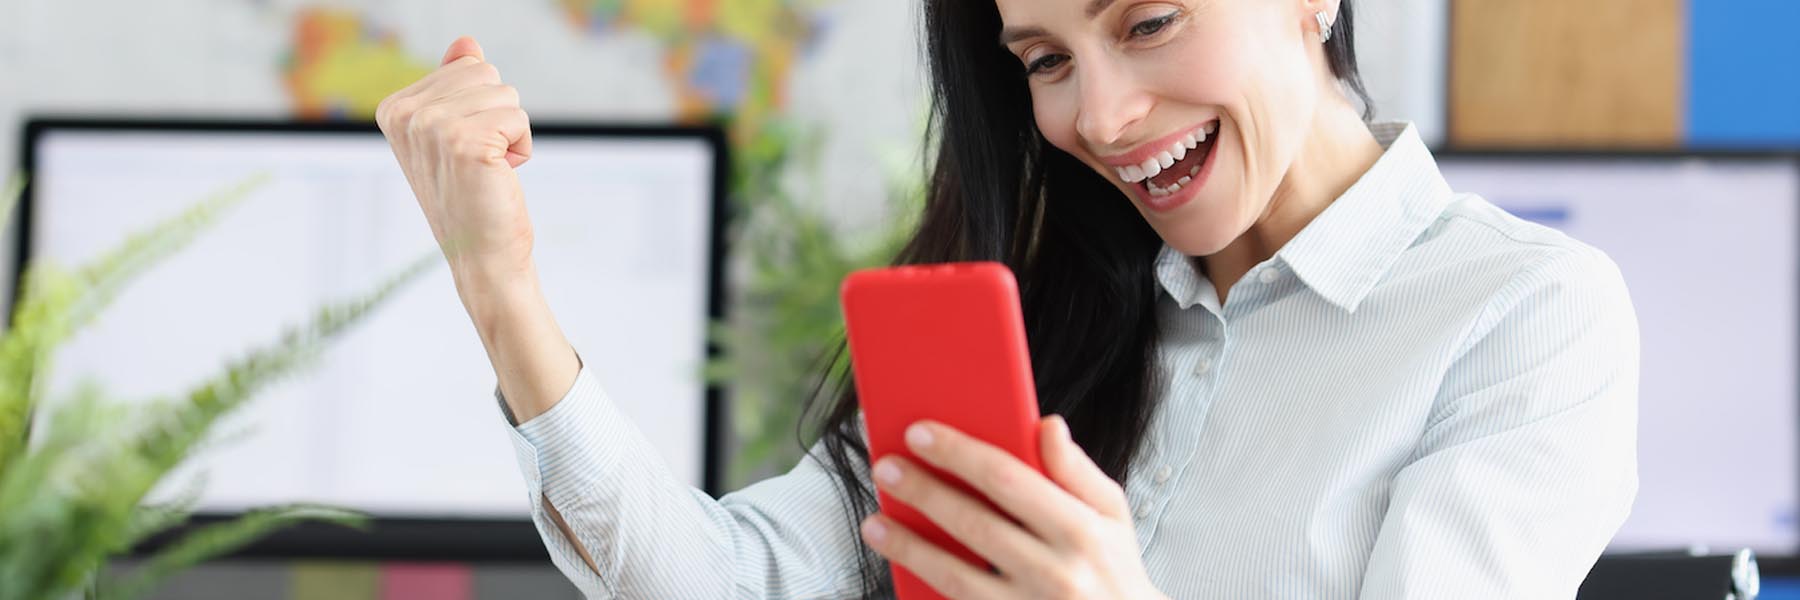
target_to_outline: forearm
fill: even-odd
[[[535,521],[556,566],[592,598],[852,598],[859,580],[852,576],[858,545],[839,499],[832,474],[810,458],[786,475],[775,477],[716,500],[671,474],[656,447],[628,422],[600,388],[591,371],[581,371],[569,392],[554,408],[511,431]]]
[[[535,268],[528,267],[508,273],[478,272],[472,269],[454,270],[458,293],[473,323],[496,374],[501,392],[516,422],[524,423],[547,411],[568,392],[580,369],[574,350],[556,322],[541,289]]]

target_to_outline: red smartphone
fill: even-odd
[[[1001,448],[1041,473],[1038,439],[1039,415],[1017,285],[1011,270],[998,262],[971,262],[861,270],[848,276],[841,291],[854,379],[868,435],[871,463],[893,452],[905,457],[984,503],[986,498],[953,476],[925,465],[904,446],[904,430],[918,420],[933,419]],[[988,563],[949,536],[919,512],[881,492],[878,497],[882,513],[971,564],[986,568]],[[897,596],[906,600],[941,598],[934,590],[897,564],[893,569]]]

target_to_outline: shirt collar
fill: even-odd
[[[1308,287],[1332,304],[1353,313],[1398,258],[1439,217],[1454,195],[1413,125],[1402,121],[1371,124],[1371,131],[1386,149],[1377,163],[1276,253]],[[1163,288],[1185,308],[1202,302],[1211,285],[1187,258],[1165,245],[1157,260],[1157,277]]]

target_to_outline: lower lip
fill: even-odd
[[[1162,196],[1154,196],[1141,184],[1129,184],[1142,201],[1152,212],[1167,213],[1184,206],[1195,198],[1208,179],[1214,163],[1219,142],[1215,140],[1208,148],[1208,154],[1203,158],[1201,171],[1191,178],[1190,182],[1175,193]]]

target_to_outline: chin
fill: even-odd
[[[1170,248],[1187,256],[1209,256],[1220,252],[1236,239],[1237,235],[1228,227],[1217,227],[1216,222],[1210,223],[1202,220],[1188,219],[1187,222],[1152,222],[1152,227]]]
[[[1165,243],[1173,249],[1187,256],[1210,256],[1225,249],[1248,229],[1249,224],[1241,218],[1242,212],[1233,210],[1217,210],[1232,205],[1214,198],[1202,197],[1172,213],[1157,213],[1134,201],[1135,208]]]

